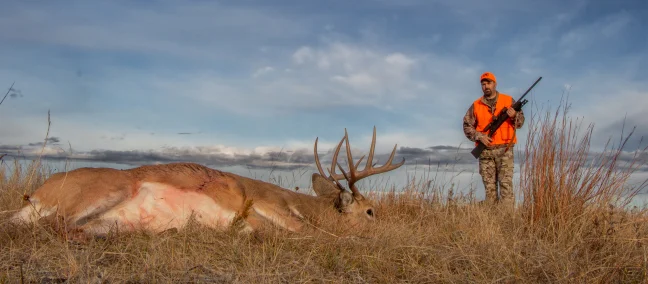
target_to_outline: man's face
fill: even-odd
[[[484,96],[489,97],[495,94],[496,88],[496,82],[489,80],[486,79],[481,81],[481,85]]]

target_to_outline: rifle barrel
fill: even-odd
[[[531,89],[533,89],[536,84],[542,79],[542,76],[538,78],[527,90],[518,100],[518,101],[522,101],[523,98],[529,93]]]

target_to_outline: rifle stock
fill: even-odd
[[[472,153],[473,157],[478,158],[481,154],[486,148],[486,147],[483,143],[479,142],[478,141],[478,145],[471,151],[471,155]]]
[[[489,124],[484,131],[488,131],[488,137],[492,137],[502,124],[508,119],[507,108],[505,108],[497,115],[496,119]],[[514,103],[511,107],[518,112],[522,109],[522,107],[529,101],[524,98],[528,93],[543,77],[539,77],[532,86],[528,88],[526,92],[521,96],[519,100]],[[471,152],[472,156],[477,159],[486,148],[484,144],[477,140],[477,145]]]

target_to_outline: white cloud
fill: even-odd
[[[390,54],[385,57],[385,61],[392,66],[396,68],[401,69],[407,70],[415,64],[415,60],[412,59],[401,53],[397,52],[397,53]]]
[[[262,76],[275,70],[273,67],[269,66],[265,66],[265,67],[258,68],[254,73],[253,71],[252,77],[255,78]]]
[[[357,92],[354,96],[359,97],[366,101],[372,101],[379,100],[383,102],[399,99],[410,99],[416,97],[417,89],[424,84],[420,73],[414,74],[413,69],[420,60],[419,55],[408,55],[398,51],[389,51],[369,48],[341,42],[332,42],[321,48],[309,47],[301,47],[293,53],[293,59],[304,71],[317,73],[313,76],[328,76],[333,81],[351,87],[351,91]]]
[[[311,48],[303,46],[298,49],[293,53],[292,57],[295,63],[300,64],[302,64],[310,60],[314,57],[313,52]]]
[[[352,87],[356,90],[366,92],[373,92],[378,91],[376,84],[379,83],[374,77],[366,73],[357,73],[346,76],[335,75],[331,79],[336,82],[340,82],[348,85]]]
[[[435,83],[448,82],[447,76],[455,76],[436,68],[448,68],[473,73],[478,72],[472,67],[463,67],[465,63],[446,58],[439,58],[429,54],[410,54],[396,50],[380,49],[356,44],[339,42],[332,42],[319,46],[298,46],[289,58],[277,59],[270,65],[257,69],[253,74],[255,81],[249,81],[238,78],[223,78],[219,74],[205,71],[195,74],[179,74],[172,78],[165,78],[154,82],[156,89],[163,93],[179,94],[213,106],[246,115],[269,115],[287,108],[328,108],[334,106],[370,106],[386,110],[401,106],[405,107],[409,100],[418,99],[431,100],[426,93]],[[264,76],[270,72],[274,72],[272,77]],[[290,70],[290,72],[275,72],[277,70]]]

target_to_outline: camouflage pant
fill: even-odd
[[[510,147],[507,152],[505,147],[498,147],[500,148],[485,149],[482,153],[479,159],[479,170],[485,189],[486,201],[490,203],[494,203],[498,201],[509,204],[513,204],[515,199],[513,191],[514,153],[513,147]],[[498,182],[500,188],[498,197]]]

